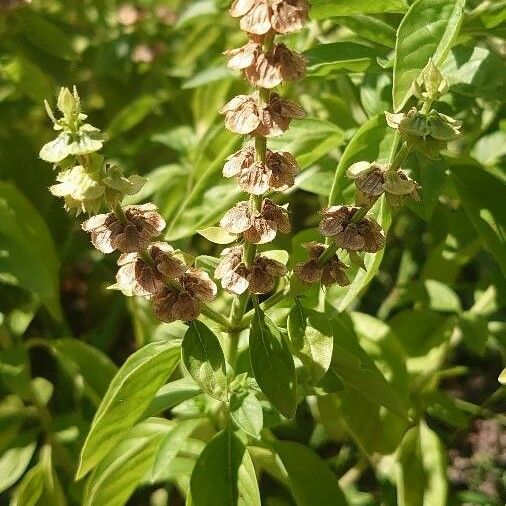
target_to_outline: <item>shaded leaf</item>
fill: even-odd
[[[227,428],[215,436],[205,447],[197,461],[191,477],[190,485],[191,497],[191,505],[196,506],[260,506],[260,497],[254,469],[250,456],[240,439],[233,433],[231,429]]]
[[[351,2],[348,0],[312,0],[311,18],[316,19],[323,19],[335,16],[340,16],[356,14],[392,12],[403,12],[407,10],[407,5],[405,0],[377,0],[373,2],[369,0],[355,0]]]
[[[277,441],[274,446],[286,470],[288,484],[298,506],[314,506],[316,500],[319,506],[344,506],[348,504],[338,482],[337,478],[332,472],[329,466],[311,449],[298,443],[286,441]]]
[[[255,313],[250,332],[250,356],[251,366],[259,387],[273,405],[284,415],[288,417],[294,416],[297,402],[296,392],[297,387],[294,362],[289,348],[280,330],[263,312],[260,308],[256,306]]]
[[[402,109],[412,94],[412,85],[431,58],[438,67],[443,63],[457,36],[463,19],[465,0],[417,0],[411,7],[399,26],[395,53],[393,91],[393,107],[396,112]]]
[[[219,341],[215,334],[203,323],[197,320],[193,320],[190,324],[182,342],[182,360],[186,368],[194,380],[201,388],[206,393],[212,397],[226,402],[228,396],[225,358]]]
[[[18,189],[9,183],[0,182],[0,281],[16,284],[37,295],[55,318],[61,318],[61,309],[59,299],[59,283],[58,279],[59,265],[57,256],[51,236],[45,223],[35,208]]]
[[[125,432],[140,418],[153,399],[156,393],[173,371],[180,359],[179,342],[157,342],[146,345],[127,359],[112,381],[95,415],[89,432],[81,451],[77,479],[82,477],[98,464],[123,436]]]

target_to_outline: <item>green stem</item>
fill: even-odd
[[[116,204],[112,210],[112,211],[121,223],[125,224],[127,223],[127,219],[124,211],[120,203]]]
[[[290,292],[289,287],[287,287],[277,292],[270,297],[258,306],[264,311],[264,312],[283,300]],[[238,326],[239,331],[243,330],[249,327],[254,316],[254,310],[250,310],[249,312],[244,315],[244,317]]]
[[[214,310],[210,306],[201,304],[200,308],[201,314],[202,314],[219,325],[226,330],[230,329],[230,322],[228,318]]]

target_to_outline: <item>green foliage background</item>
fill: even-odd
[[[226,11],[227,1],[135,1],[142,15],[131,25],[120,24],[123,3],[110,0],[35,0],[28,6],[9,10],[0,2],[0,427],[0,504],[121,504],[182,504],[191,481],[197,482],[195,504],[233,505],[236,491],[218,488],[229,463],[235,470],[243,504],[259,504],[255,469],[264,505],[317,504],[384,505],[504,504],[504,393],[497,380],[504,362],[506,244],[506,124],[505,1],[467,1],[462,20],[454,14],[465,2],[445,0],[419,0],[412,8],[420,11],[399,25],[411,3],[403,0],[362,1],[314,0],[308,29],[289,38],[289,44],[309,57],[309,78],[282,91],[300,101],[309,115],[269,145],[294,152],[303,169],[294,191],[281,195],[290,205],[295,236],[278,239],[273,248],[289,250],[291,266],[302,259],[302,243],[317,237],[315,228],[335,180],[336,202],[352,202],[354,189],[343,173],[354,160],[387,160],[392,142],[382,113],[403,106],[414,74],[433,56],[451,83],[438,109],[462,121],[464,135],[437,161],[413,153],[405,165],[423,186],[421,201],[391,215],[385,208],[376,210],[386,229],[391,220],[385,254],[367,257],[368,272],[358,272],[350,288],[329,290],[325,299],[334,342],[328,385],[299,392],[302,401],[293,420],[283,419],[272,406],[248,397],[249,419],[242,408],[231,414],[241,430],[238,436],[228,429],[214,436],[220,422],[212,393],[180,373],[174,347],[187,329],[182,323],[158,325],[143,302],[106,289],[114,277],[114,261],[95,252],[77,223],[47,191],[55,175],[38,157],[39,149],[52,135],[42,100],[54,101],[59,87],[76,85],[91,122],[106,133],[105,155],[130,173],[142,173],[150,182],[131,202],[154,200],[168,223],[168,241],[197,256],[203,268],[211,267],[220,250],[195,232],[214,224],[241,195],[233,182],[221,178],[223,162],[241,140],[225,130],[217,111],[230,97],[248,89],[245,82],[226,69],[221,53],[245,40]],[[88,448],[97,466],[88,480],[72,481],[92,418],[117,370],[129,357],[147,370],[114,395],[137,401],[103,423],[111,429]],[[289,299],[270,310],[269,317],[282,325],[295,319]],[[209,418],[196,435],[192,419],[179,425],[175,436],[172,418]],[[262,428],[261,416],[267,445],[253,443]],[[222,296],[215,309],[223,310],[229,300]],[[501,438],[503,442],[486,446],[486,438]],[[299,358],[316,353],[300,348]]]

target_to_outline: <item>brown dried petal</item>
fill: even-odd
[[[272,189],[279,190],[285,190],[293,186],[295,182],[295,175],[297,174],[299,167],[295,159],[290,153],[284,152],[277,152],[267,151],[266,167],[270,172],[269,184]]]
[[[155,243],[149,247],[149,253],[154,262],[159,273],[169,279],[176,279],[182,276],[188,268],[184,261],[176,256],[172,247],[166,243]]]
[[[281,263],[275,260],[262,256],[256,256],[254,263],[248,278],[250,291],[253,293],[260,294],[267,293],[273,289],[277,278],[286,274],[286,267]]]
[[[251,227],[243,233],[244,238],[249,242],[256,244],[262,244],[270,242],[275,239],[277,230],[277,225],[273,222],[265,219],[260,213],[251,218]]]
[[[326,251],[327,247],[326,245],[312,241],[313,242],[305,243],[304,242],[303,247],[308,251],[310,259],[319,259],[320,256]]]
[[[82,225],[82,229],[86,232],[90,232],[92,244],[100,251],[106,254],[111,253],[115,250],[111,242],[111,232],[117,228],[113,226],[119,224],[114,214],[111,213],[107,214],[102,214],[94,216],[87,220]]]
[[[240,28],[248,33],[260,35],[266,34],[271,28],[271,14],[269,6],[265,3],[256,1],[251,9],[241,19],[240,24]]]
[[[181,284],[185,290],[199,301],[210,302],[214,299],[217,293],[217,287],[206,272],[195,268],[189,268],[181,279]]]
[[[244,232],[251,227],[252,220],[248,202],[244,201],[237,204],[224,215],[220,222],[220,226],[224,229],[232,233],[237,234]]]
[[[246,192],[255,195],[261,195],[269,190],[269,175],[261,162],[258,162],[242,170],[240,175],[238,178],[238,185]]]
[[[364,243],[363,250],[364,251],[371,253],[377,252],[383,248],[385,243],[385,238],[383,234],[382,230],[379,224],[374,220],[369,218],[365,218],[358,223],[358,229],[360,234],[363,238]]]
[[[336,256],[324,265],[321,278],[322,284],[325,286],[330,286],[336,283],[342,286],[346,286],[350,284],[350,281],[344,269],[346,267]]]
[[[200,312],[200,307],[199,300],[190,293],[188,292],[180,292],[177,297],[172,307],[172,315],[175,320],[191,321],[197,318]]]
[[[174,289],[170,287],[165,287],[155,294],[152,299],[153,306],[153,311],[155,315],[160,321],[169,323],[174,321],[178,318],[174,316],[173,307],[178,298],[178,292]]]
[[[295,275],[301,280],[305,282],[310,284],[315,283],[319,281],[322,274],[322,268],[318,266],[318,262],[316,259],[312,259],[305,262],[301,262],[295,266],[294,271]]]
[[[286,0],[273,7],[273,14],[271,20],[272,28],[279,33],[289,33],[302,29],[307,20],[309,6],[306,0]]]
[[[380,166],[372,164],[370,171],[362,176],[358,177],[355,181],[356,187],[365,194],[377,197],[384,192],[385,172]]]
[[[250,83],[258,87],[270,89],[280,85],[283,79],[279,66],[274,65],[269,54],[259,53],[255,58],[252,64],[247,68],[245,68],[244,74]]]
[[[223,176],[228,178],[240,174],[241,170],[250,167],[254,162],[254,158],[255,154],[254,149],[251,145],[240,150],[228,157],[225,164],[223,168]]]
[[[234,133],[245,135],[253,132],[260,126],[260,118],[256,100],[254,96],[250,95],[239,95],[226,104],[221,110],[220,113],[225,115],[225,124],[227,129]]]
[[[254,135],[268,137],[275,137],[283,134],[289,127],[291,120],[290,118],[282,116],[279,112],[277,112],[268,105],[260,109],[260,117],[261,119],[260,124],[253,134]]]
[[[272,291],[275,285],[276,278],[269,273],[265,270],[259,267],[253,266],[252,270],[248,278],[250,291],[255,294],[264,294]]]
[[[301,55],[288,49],[286,45],[282,44],[279,44],[274,47],[271,58],[272,64],[279,69],[283,81],[292,81],[300,79],[304,77],[306,73],[307,59]]]
[[[248,42],[247,44],[237,49],[228,50],[223,53],[229,59],[228,63],[228,67],[235,70],[241,70],[246,69],[254,64],[261,49],[260,44],[252,42]]]
[[[270,98],[270,106],[272,110],[287,118],[297,119],[301,119],[305,117],[305,112],[303,108],[297,103],[283,98],[277,94],[273,93]]]
[[[358,225],[350,223],[340,232],[336,234],[334,238],[337,246],[341,248],[346,249],[352,251],[362,251],[365,245],[365,240],[362,234],[359,230]]]
[[[245,265],[241,263],[233,269],[224,274],[221,280],[222,287],[229,292],[236,295],[240,295],[244,293],[249,287],[249,283],[248,279],[249,272]]]
[[[274,223],[278,231],[285,234],[290,232],[291,228],[287,210],[283,207],[279,206],[269,199],[264,199],[261,210],[261,214],[264,219]]]
[[[215,270],[214,275],[216,279],[222,279],[226,274],[231,272],[235,270],[242,261],[242,247],[235,247],[231,248],[227,248],[222,251],[222,257],[220,261]]]
[[[332,206],[323,211],[323,217],[319,227],[321,234],[327,237],[331,237],[334,236],[342,231],[351,219],[357,208],[346,206]]]
[[[152,204],[146,204],[135,206],[127,206],[124,210],[126,220],[126,224],[117,220],[109,227],[111,231],[110,241],[113,248],[125,253],[140,251],[147,247],[154,237],[158,236],[165,227],[165,223],[163,219],[156,211],[157,207]]]
[[[233,17],[240,17],[244,15],[249,12],[258,0],[234,0],[230,8],[230,15]]]

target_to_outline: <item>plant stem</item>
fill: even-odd
[[[219,325],[226,330],[230,330],[230,322],[228,318],[214,310],[210,306],[202,304],[200,307],[200,312],[205,316]]]
[[[237,327],[242,320],[247,307],[250,295],[249,290],[244,293],[235,297],[232,306],[230,316],[230,324],[233,328]],[[266,137],[260,136],[255,136],[255,162],[265,165],[267,153],[267,141]],[[237,354],[238,343],[240,330],[233,330],[230,334],[229,338],[227,358],[228,362],[233,365]],[[246,241],[243,246],[243,262],[248,270],[251,268],[255,259],[257,248],[255,244]],[[250,195],[250,210],[252,214],[260,211],[263,199],[262,196]],[[272,50],[274,42],[274,33],[269,33],[264,37],[263,46],[264,53],[268,53]],[[259,108],[269,102],[271,93],[269,89],[261,88],[259,91]]]
[[[288,295],[290,291],[288,286],[274,294],[258,306],[264,311],[269,309],[275,305],[280,302]],[[254,314],[254,310],[250,310],[249,312],[245,314],[243,318],[238,327],[239,331],[246,329],[250,324],[253,318]]]

